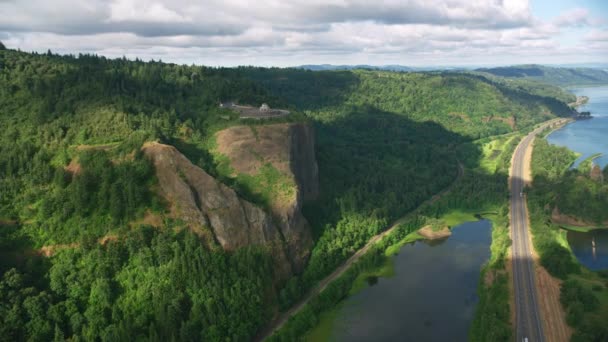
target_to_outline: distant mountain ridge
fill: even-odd
[[[533,65],[521,65],[504,67],[484,68],[474,69],[477,72],[508,78],[527,79],[559,86],[586,85],[591,85],[608,84],[608,71],[597,68],[587,68],[579,67],[573,68],[553,67],[531,64]]]
[[[463,67],[443,66],[412,67],[411,66],[395,65],[369,65],[365,64],[349,65],[315,64],[305,65],[297,66],[294,68],[316,71],[346,70],[352,70],[361,69],[374,70],[389,71],[404,72],[425,71],[448,70],[467,70]]]
[[[581,65],[547,66],[534,64],[492,67],[483,67],[479,68],[474,66],[467,67],[463,66],[437,66],[417,67],[398,65],[375,65],[360,64],[354,65],[311,64],[294,67],[296,68],[314,71],[350,70],[365,69],[370,70],[404,72],[435,71],[458,71],[480,73],[485,76],[492,76],[501,77],[509,79],[523,79],[536,81],[557,86],[590,85],[608,84],[608,68],[604,67],[600,67],[600,64]]]
[[[295,67],[299,69],[304,69],[314,71],[339,70],[347,70],[364,69],[379,70],[402,71],[413,71],[414,69],[410,67],[397,65],[376,66],[363,64],[353,65],[341,65],[323,64],[317,65],[312,64],[308,65],[303,65]]]

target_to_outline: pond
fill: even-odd
[[[473,318],[475,306],[478,300],[476,295],[481,268],[490,256],[491,232],[491,223],[488,219],[472,222],[467,222],[453,228],[451,236],[446,240],[427,242],[421,241],[403,246],[397,255],[393,256],[394,277],[371,279],[370,286],[348,298],[339,307],[331,328],[330,341],[466,341],[469,327]]]

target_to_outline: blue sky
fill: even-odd
[[[396,64],[416,66],[441,65],[505,65],[531,63],[551,64],[608,63],[608,1],[602,0],[380,0],[374,1],[360,0],[234,0],[0,0],[0,39],[6,46],[27,51],[52,51],[62,53],[93,53],[107,56],[162,60],[178,63],[233,66],[238,65],[289,66],[305,64]]]
[[[545,20],[550,20],[571,8],[586,8],[593,13],[603,13],[604,15],[608,13],[608,1],[602,0],[535,0],[530,3],[533,14],[538,17]]]

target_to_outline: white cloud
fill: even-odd
[[[382,0],[374,2],[362,0],[268,0],[255,2],[244,0],[134,0],[26,1],[0,1],[0,35],[7,46],[27,50],[45,51],[49,49],[63,53],[93,52],[113,57],[126,56],[180,62],[232,65],[238,64],[285,65],[312,63],[426,64],[431,63],[468,63],[517,59],[525,63],[533,59],[569,58],[576,55],[570,47],[560,45],[560,38],[566,28],[572,26],[582,27],[599,23],[585,9],[576,9],[565,13],[550,23],[532,17],[528,0]],[[594,56],[602,56],[601,33],[591,33],[583,39],[595,42],[589,49]]]
[[[608,31],[604,30],[593,30],[584,36],[585,41],[598,42],[608,42]]]
[[[131,21],[154,22],[161,22],[165,23],[170,22],[177,23],[186,21],[187,22],[192,22],[192,18],[178,13],[175,11],[168,8],[163,4],[157,2],[151,3],[144,1],[113,1],[110,5],[110,16],[108,21],[113,22]]]

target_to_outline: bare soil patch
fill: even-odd
[[[99,244],[100,244],[103,246],[104,246],[109,242],[114,242],[118,240],[118,236],[116,235],[111,234],[107,235],[98,240]]]
[[[418,230],[418,234],[419,234],[428,240],[433,240],[446,238],[450,236],[451,235],[451,231],[448,227],[444,227],[438,230],[433,230],[432,226],[428,225]]]
[[[72,243],[70,244],[60,244],[44,246],[38,250],[37,249],[36,254],[46,257],[50,257],[52,256],[58,251],[63,249],[74,248],[78,247],[80,245],[77,243]]]
[[[67,172],[68,172],[73,175],[77,175],[81,173],[82,169],[82,168],[77,159],[78,158],[73,158],[67,166],[63,169]]]

